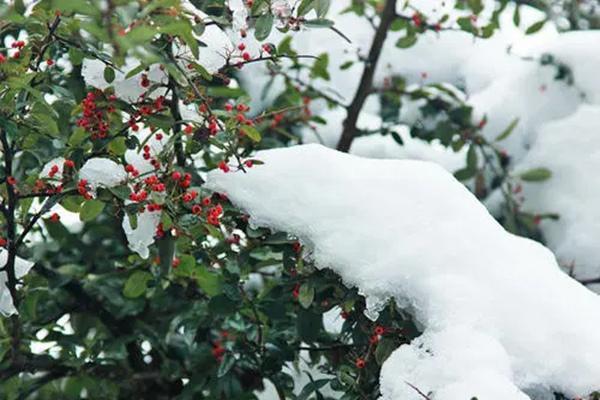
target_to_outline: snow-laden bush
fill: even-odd
[[[599,111],[597,8],[592,1],[434,0],[12,0],[0,4],[0,317],[0,398],[279,399],[538,399],[593,396],[600,387],[600,343],[596,340],[598,297],[584,286],[600,282],[595,239],[600,233],[596,209]]]

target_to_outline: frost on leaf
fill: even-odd
[[[8,277],[6,271],[0,271],[0,314],[7,316],[17,313],[16,309],[14,306],[11,295],[7,286]],[[17,257],[15,259],[15,275],[17,279],[21,279],[26,275],[33,265],[33,262]],[[0,249],[0,266],[3,267],[6,265],[8,257],[8,252],[4,249]]]
[[[423,334],[412,342],[397,349],[384,364],[380,380],[383,400],[422,399],[414,387],[439,399],[468,399],[473,397],[495,399],[527,399],[531,391],[551,394],[553,390],[572,397],[585,395],[600,387],[600,345],[596,333],[600,328],[600,298],[561,271],[552,253],[539,243],[507,233],[471,193],[450,174],[434,163],[410,160],[373,160],[340,153],[317,144],[259,152],[256,157],[266,163],[243,174],[215,172],[209,173],[208,188],[227,194],[232,201],[250,214],[252,224],[287,232],[298,237],[311,249],[316,265],[336,271],[349,286],[356,286],[374,304],[393,298],[413,315]]]

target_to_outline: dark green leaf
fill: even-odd
[[[147,289],[147,285],[150,280],[152,280],[152,276],[149,272],[145,271],[136,271],[126,280],[123,290],[123,296],[130,298],[135,298],[140,296],[145,293]]]

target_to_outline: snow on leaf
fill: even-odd
[[[13,303],[11,295],[7,286],[8,277],[6,271],[0,271],[0,314],[7,316],[17,313],[17,311]],[[17,279],[23,278],[35,263],[21,258],[17,256],[15,259],[15,275]],[[8,251],[5,249],[0,249],[0,267],[4,267],[6,265],[8,258]]]
[[[123,182],[127,178],[127,174],[122,166],[111,160],[106,158],[91,158],[84,164],[79,172],[79,179],[85,179],[93,190],[99,187],[104,187],[108,188],[116,186]]]

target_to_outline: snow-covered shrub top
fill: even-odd
[[[334,269],[348,285],[356,286],[367,297],[368,315],[374,318],[385,302],[392,298],[400,305],[412,311],[424,332],[422,336],[396,350],[383,366],[381,380],[383,399],[419,399],[412,385],[438,399],[526,399],[525,390],[558,391],[571,396],[584,395],[598,388],[600,345],[596,333],[600,327],[600,298],[561,271],[552,253],[540,244],[506,232],[471,193],[450,174],[435,164],[421,161],[372,160],[348,155],[315,144],[261,152],[256,156],[266,164],[245,173],[210,172],[208,187],[225,194],[237,205],[250,214],[252,224],[290,233],[298,237],[308,247],[318,267]]]

